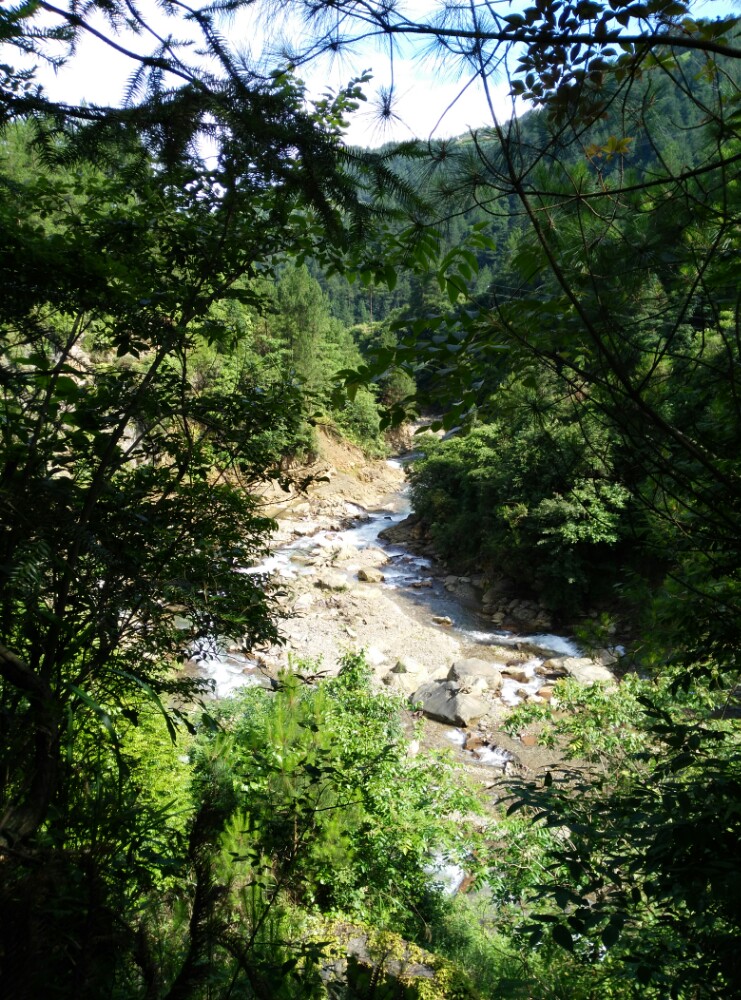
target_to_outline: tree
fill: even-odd
[[[321,10],[314,14],[337,46],[368,35],[384,35],[392,51],[397,39],[423,38],[490,87],[494,67],[507,73],[512,94],[534,103],[536,112],[507,123],[497,120],[492,103],[492,125],[456,142],[430,143],[426,180],[441,218],[477,207],[498,223],[502,215],[516,214],[519,231],[506,267],[483,297],[471,292],[483,242],[479,232],[468,247],[453,247],[438,265],[438,279],[452,309],[414,320],[399,351],[381,353],[377,369],[383,370],[390,360],[413,370],[423,363],[443,377],[433,381],[435,400],[447,391],[448,427],[475,413],[486,416],[484,404],[510,371],[535,363],[610,427],[635,470],[628,485],[656,523],[661,521],[688,559],[677,571],[693,601],[701,638],[720,613],[727,658],[737,643],[739,615],[734,598],[739,480],[732,458],[739,435],[735,386],[737,301],[734,268],[738,207],[734,168],[738,158],[739,58],[736,17],[698,20],[690,5],[659,0],[645,4],[542,1],[517,14],[493,4],[465,10],[442,5],[426,18],[412,21],[394,7],[348,6],[333,35]],[[380,281],[391,264],[430,265],[430,218],[392,234],[375,272]],[[672,386],[692,384],[686,409],[677,406]],[[666,127],[669,120],[688,137],[679,154],[676,132]],[[714,541],[721,535],[728,540],[722,557]],[[720,599],[717,580],[727,582]]]
[[[640,662],[674,679],[674,710],[662,716],[655,695],[647,694],[650,749],[627,777],[611,773],[584,797],[567,788],[553,809],[546,788],[529,800],[556,828],[574,830],[563,850],[554,852],[548,891],[556,905],[554,938],[589,962],[624,937],[625,967],[641,971],[636,989],[661,991],[676,972],[675,995],[722,996],[739,988],[730,942],[739,927],[734,881],[726,884],[708,844],[708,801],[718,817],[717,841],[738,836],[738,726],[716,720],[737,710],[741,607],[738,602],[741,482],[737,457],[739,440],[738,158],[741,98],[737,17],[702,20],[692,4],[655,0],[645,3],[540,0],[518,12],[505,5],[440,6],[416,21],[395,5],[334,4],[315,14],[334,48],[369,35],[385,39],[392,53],[403,40],[420,40],[491,88],[496,70],[506,75],[512,95],[532,104],[533,113],[504,123],[491,107],[492,125],[457,141],[431,144],[426,183],[435,187],[438,221],[476,206],[496,220],[515,213],[519,228],[509,260],[484,296],[471,295],[472,278],[480,262],[478,242],[451,249],[436,266],[451,309],[412,322],[399,350],[379,357],[377,372],[395,361],[412,369],[423,360],[444,375],[435,388],[447,386],[448,426],[487,417],[487,398],[499,399],[508,378],[551,380],[572,403],[574,418],[599,464],[609,458],[644,525],[636,541],[650,557],[652,571],[641,580],[644,615]],[[384,261],[428,263],[429,220],[417,219],[404,234],[393,233]],[[690,928],[702,928],[692,949],[680,956]],[[683,704],[681,690],[695,688],[700,703]]]
[[[144,803],[121,738],[155,707],[174,739],[192,699],[204,694],[204,685],[182,673],[180,664],[199,648],[229,637],[246,645],[277,637],[269,592],[263,579],[240,571],[260,559],[271,527],[248,490],[258,481],[280,476],[279,459],[294,444],[301,405],[291,380],[262,381],[247,364],[232,372],[228,398],[193,371],[194,356],[208,343],[227,347],[237,328],[219,321],[219,304],[254,302],[251,279],[272,274],[288,253],[341,254],[347,227],[340,210],[357,204],[337,138],[350,91],[307,110],[302,89],[289,75],[242,76],[213,37],[212,52],[224,76],[185,70],[165,43],[176,86],[169,88],[163,60],[144,58],[138,70],[148,80],[146,96],[124,108],[63,107],[45,98],[25,75],[5,66],[0,213],[6,237],[0,258],[5,293],[0,311],[0,581],[0,848],[3,857],[2,906],[13,932],[0,951],[4,993],[32,996],[43,953],[57,995],[99,996],[106,979],[106,953],[134,929],[119,915],[174,862],[170,847],[157,839],[158,810]],[[28,49],[74,41],[94,10],[137,18],[133,4],[69,4],[64,32],[38,26],[34,17],[51,6],[31,4],[2,11],[2,29],[12,44]],[[205,165],[195,139],[207,133],[216,138],[219,154]],[[209,20],[194,18],[209,38]]]

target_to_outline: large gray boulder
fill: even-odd
[[[462,691],[482,691],[487,690],[494,693],[500,690],[502,683],[502,675],[499,669],[492,663],[476,657],[472,657],[454,662],[447,674],[447,679],[458,683]]]
[[[472,695],[463,693],[456,689],[455,683],[449,681],[445,683],[430,681],[415,690],[410,699],[413,704],[420,704],[423,712],[429,717],[450,725],[466,727],[489,713],[490,707],[487,702]]]

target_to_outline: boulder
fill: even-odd
[[[383,675],[383,683],[394,692],[406,697],[412,696],[419,686],[419,678],[413,675],[404,673],[397,673],[392,670]]]
[[[619,657],[615,650],[605,648],[597,651],[594,655],[594,659],[595,659],[606,667],[610,667],[614,665],[618,662]]]
[[[358,580],[369,583],[379,583],[384,581],[384,576],[378,569],[371,567],[366,568],[362,568],[358,571],[357,576]]]
[[[548,670],[548,675],[563,676],[568,674],[580,683],[587,685],[599,682],[611,685],[615,685],[615,678],[609,669],[601,663],[586,657],[558,657],[545,661],[543,667]]]
[[[359,554],[359,550],[354,546],[346,544],[337,544],[327,549],[326,556],[327,561],[333,564],[342,564],[357,558]]]
[[[390,560],[388,554],[383,550],[375,546],[370,546],[356,551],[356,557],[364,567],[380,567],[387,564]]]
[[[502,675],[493,663],[473,657],[457,661],[451,666],[447,676],[449,680],[456,681],[464,690],[468,689],[489,690],[495,693],[502,687]]]
[[[430,681],[416,689],[409,700],[414,704],[420,704],[423,712],[430,717],[447,724],[466,727],[490,712],[488,703],[477,697],[447,689],[445,685],[434,681]]]
[[[553,657],[546,660],[536,668],[536,673],[541,676],[552,678],[558,678],[568,676],[568,671],[563,664],[564,657]]]
[[[478,592],[474,586],[469,582],[467,582],[467,578],[461,578],[452,590],[458,600],[464,605],[468,607],[475,608],[479,607],[479,599]]]
[[[379,539],[395,544],[405,545],[415,538],[419,537],[420,531],[419,516],[412,514],[402,521],[383,529],[378,535]]]

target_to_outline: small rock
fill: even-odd
[[[538,739],[536,735],[532,733],[521,733],[519,738],[522,744],[527,747],[535,747],[538,743]]]
[[[476,734],[469,734],[466,738],[464,744],[464,750],[471,751],[488,745],[486,741],[480,736]]]
[[[448,616],[432,616],[432,622],[441,626],[446,627],[452,627],[453,623],[452,619]]]
[[[420,664],[411,658],[406,658],[398,660],[392,670],[395,673],[401,673],[418,674],[423,671]]]
[[[541,699],[545,701],[551,701],[555,690],[553,686],[548,685],[541,688],[537,691],[537,696]]]

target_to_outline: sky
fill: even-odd
[[[380,88],[388,88],[392,80],[388,55],[372,43],[363,43],[353,54],[334,61],[319,60],[303,67],[299,73],[306,81],[310,95],[318,96],[328,88],[335,90],[365,69],[373,73],[373,82],[365,87],[370,100],[353,117],[347,137],[351,143],[374,146],[386,141],[411,138],[448,137],[491,123],[492,115],[480,83],[467,84],[466,78],[456,79],[450,68],[453,64],[430,60],[420,63],[410,46],[396,54],[393,70],[395,97],[394,116],[384,121],[375,110],[373,95]],[[116,104],[121,101],[133,63],[100,41],[89,37],[82,41],[75,56],[56,73],[47,67],[39,70],[38,79],[55,99],[76,103]],[[245,14],[224,25],[223,30],[233,46],[257,54],[277,40],[260,28],[252,15]],[[495,77],[491,80],[490,94],[497,118],[508,119],[514,111],[506,81]],[[718,16],[739,5],[733,0],[699,0],[695,7],[704,16]],[[423,14],[433,6],[433,0],[406,0],[410,17]],[[130,37],[120,40],[137,51],[145,51],[146,45],[141,39]],[[299,28],[289,23],[285,29],[289,37],[299,38]],[[152,0],[146,0],[140,6],[145,11],[149,2],[153,13],[153,26],[158,27]],[[102,22],[97,22],[102,31],[110,33]]]
[[[440,65],[421,65],[408,50],[397,54],[394,61],[393,80],[396,97],[393,118],[382,121],[374,109],[374,94],[380,89],[387,89],[392,81],[388,56],[371,43],[346,56],[333,60],[319,60],[301,68],[297,73],[305,80],[310,95],[317,97],[329,88],[335,91],[366,69],[373,73],[373,81],[365,87],[369,99],[353,118],[348,134],[350,143],[377,145],[385,141],[457,135],[491,121],[491,116],[480,86],[466,87],[466,80],[457,80]],[[124,92],[134,63],[95,38],[87,37],[82,40],[74,57],[56,73],[48,67],[39,67],[37,78],[54,99],[75,103],[118,104]],[[258,50],[274,41],[243,17],[223,27],[232,45]],[[513,114],[505,82],[493,87],[497,100],[497,113],[506,119]],[[124,43],[137,51],[146,51],[143,40],[130,36]],[[108,32],[103,22],[99,21],[100,30]]]

